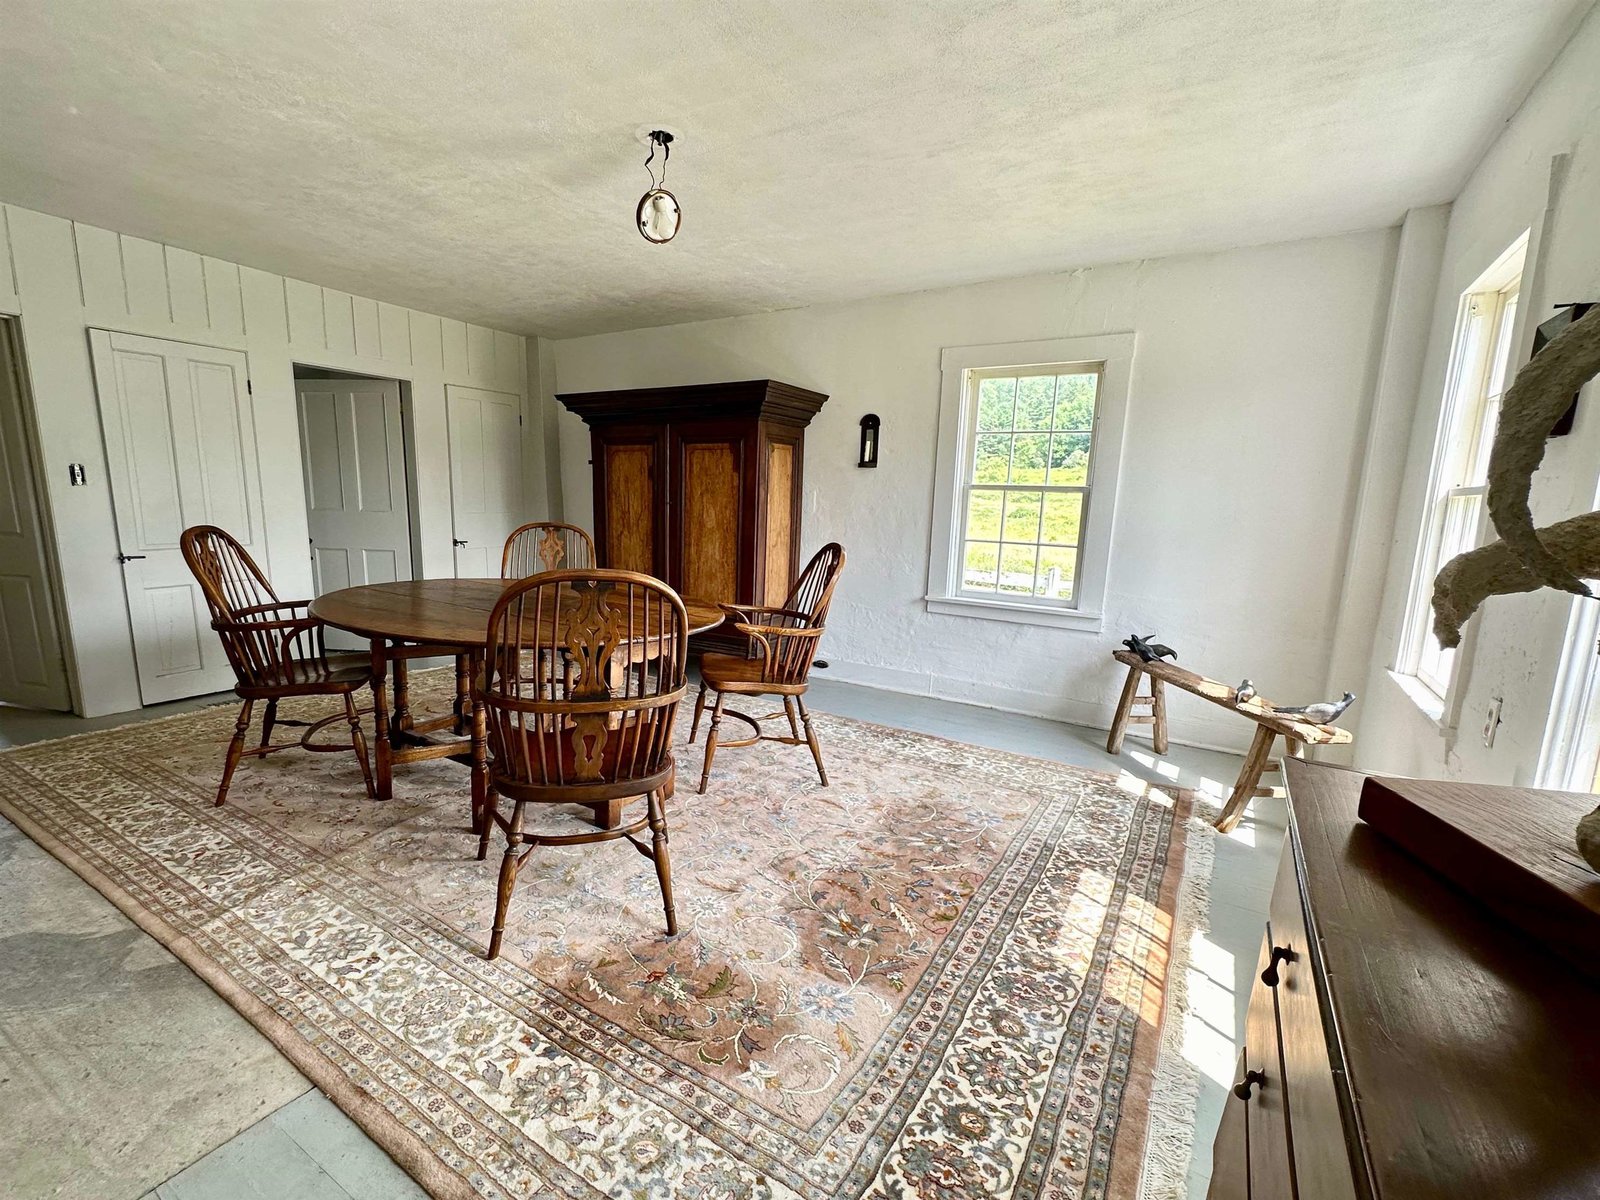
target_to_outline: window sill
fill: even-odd
[[[1103,625],[1103,613],[978,599],[966,597],[926,596],[925,605],[927,612],[973,618],[978,618],[1049,627],[1080,629],[1098,631]]]
[[[1387,674],[1396,685],[1417,707],[1427,718],[1442,729],[1445,727],[1444,718],[1445,706],[1443,700],[1433,692],[1416,677],[1391,670]]]

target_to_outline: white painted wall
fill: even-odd
[[[1556,301],[1600,300],[1600,14],[1592,13],[1484,157],[1453,205],[1436,294],[1427,358],[1415,411],[1382,609],[1358,730],[1356,761],[1365,768],[1429,777],[1456,777],[1478,782],[1530,784],[1533,780],[1573,601],[1554,592],[1491,599],[1468,628],[1477,644],[1468,671],[1458,734],[1438,727],[1403,693],[1388,673],[1396,658],[1443,394],[1447,362],[1460,295],[1525,230],[1533,230],[1520,308],[1542,321]],[[1595,508],[1600,442],[1600,387],[1589,385],[1572,435],[1551,441],[1532,496],[1535,521],[1545,524]],[[1504,721],[1492,750],[1482,746],[1481,727],[1489,699],[1504,696]],[[1570,154],[1559,193],[1548,215],[1552,156]],[[1526,360],[1534,321],[1524,319],[1520,358]]]
[[[836,538],[850,555],[822,652],[836,677],[1104,726],[1122,681],[1108,654],[1128,632],[1155,632],[1178,649],[1185,664],[1231,681],[1250,674],[1265,694],[1285,702],[1323,699],[1371,396],[1383,336],[1398,235],[1392,230],[1121,265],[837,305],[543,343],[554,357],[556,390],[563,392],[771,377],[829,394],[806,442],[803,551]],[[1104,627],[1098,634],[925,613],[941,348],[953,346],[1080,336],[1130,330],[1138,334]],[[587,427],[563,409],[558,418],[566,518],[588,524],[593,512]],[[1245,724],[1202,702],[1178,697],[1172,704],[1173,737],[1206,744],[1243,745]],[[883,417],[881,467],[856,469],[858,421],[869,410]]]
[[[417,451],[416,509],[423,575],[452,574],[450,483],[444,385],[465,384],[527,396],[528,353],[522,337],[411,310],[14,206],[0,205],[0,313],[19,315],[33,394],[50,517],[57,544],[79,712],[89,716],[135,708],[140,704],[86,329],[95,327],[244,350],[249,359],[264,498],[269,571],[283,596],[309,596],[311,587],[292,363],[296,362],[409,381]],[[526,478],[543,484],[543,445],[538,422],[525,421]],[[68,463],[87,464],[88,486],[68,486]]]

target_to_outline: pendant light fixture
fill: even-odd
[[[636,224],[642,236],[649,242],[663,244],[672,240],[681,225],[681,210],[675,196],[665,188],[667,164],[674,135],[664,130],[657,129],[649,132],[650,152],[645,164],[652,185],[640,199],[636,211]],[[658,181],[652,165],[658,148],[662,155],[662,171]]]

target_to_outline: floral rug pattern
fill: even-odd
[[[816,717],[834,786],[820,788],[805,750],[765,744],[721,753],[706,796],[682,788],[667,809],[680,936],[666,938],[652,865],[619,843],[535,850],[519,880],[501,960],[484,960],[501,846],[475,861],[464,768],[442,760],[397,769],[394,801],[367,801],[352,756],[288,753],[242,764],[225,808],[210,806],[234,715],[228,708],[0,754],[0,808],[62,841],[279,1015],[475,1191],[486,1197],[743,1198],[1131,1198],[1164,992],[1183,828],[1172,796],[1126,790],[1104,775],[838,718]],[[415,676],[414,699],[442,701],[451,681],[433,673]],[[688,746],[679,738],[680,777],[698,776],[699,746]],[[553,811],[545,823],[577,827],[587,810]]]

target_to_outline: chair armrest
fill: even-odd
[[[782,617],[802,622],[810,622],[810,614],[775,606],[745,605],[737,605],[719,602],[718,607],[729,616],[746,620],[753,624],[760,623],[753,619],[759,617]]]

